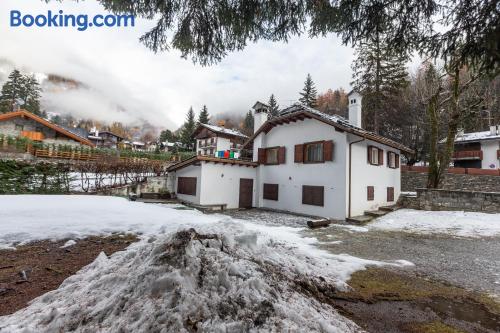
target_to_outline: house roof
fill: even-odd
[[[469,133],[457,134],[455,138],[455,143],[484,141],[487,140],[500,140],[500,133],[498,134],[493,134],[492,135],[490,131],[483,131],[479,132],[475,132]],[[442,143],[446,142],[446,139],[443,139],[439,142]]]
[[[208,124],[199,124],[199,125],[194,132],[192,136],[194,137],[204,128],[205,128],[213,132],[230,136],[245,138],[249,137],[240,132],[236,130],[226,128]]]
[[[99,134],[105,134],[103,133],[109,134],[116,137],[120,139],[124,139],[123,137],[114,133],[110,131],[99,131]]]
[[[332,126],[339,131],[344,131],[394,148],[409,153],[415,153],[411,149],[397,142],[350,124],[348,120],[338,115],[329,115],[307,106],[300,103],[296,103],[291,106],[281,111],[279,116],[268,120],[257,130],[243,146],[245,149],[261,132],[268,133],[273,128],[279,125],[286,124],[292,122],[301,121],[305,119],[315,119]]]
[[[258,163],[254,162],[235,159],[229,159],[213,157],[209,156],[198,155],[188,159],[175,164],[169,167],[166,171],[175,171],[181,169],[198,162],[201,161],[225,164],[235,165],[242,166],[246,166],[257,167]]]
[[[29,118],[43,125],[52,129],[61,134],[81,143],[88,146],[95,147],[95,146],[92,142],[85,138],[83,138],[51,122],[36,115],[25,110],[18,110],[20,111],[11,112],[3,114],[0,114],[0,121],[3,121],[18,117]]]

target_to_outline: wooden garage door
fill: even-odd
[[[250,208],[252,207],[253,189],[253,179],[249,179],[241,178],[240,181],[239,202],[239,208]]]
[[[196,196],[196,190],[197,178],[195,177],[178,177],[177,192],[179,194],[191,195]]]

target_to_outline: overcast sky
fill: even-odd
[[[9,26],[10,10],[18,10],[25,14],[46,14],[47,10],[57,11],[63,10],[65,14],[105,14],[104,10],[96,1],[88,0],[77,3],[70,1],[46,3],[40,0],[1,0],[0,5],[0,61],[0,69],[5,73],[13,66],[36,73],[53,73],[78,80],[86,84],[88,88],[68,91],[45,92],[44,103],[59,112],[70,112],[79,117],[92,117],[104,121],[118,120],[129,123],[142,119],[159,126],[175,129],[183,122],[186,113],[191,105],[197,113],[204,103],[211,114],[226,112],[246,112],[256,100],[266,101],[273,92],[282,106],[289,104],[297,99],[307,73],[311,73],[319,92],[342,87],[349,91],[353,50],[345,46],[334,36],[316,39],[294,38],[288,44],[264,42],[249,45],[244,51],[230,54],[219,64],[208,67],[193,64],[191,60],[182,59],[176,50],[155,54],[142,45],[137,39],[155,23],[137,18],[135,27],[93,28],[81,32],[72,27],[35,27],[25,28]]]

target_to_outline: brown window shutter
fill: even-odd
[[[388,150],[386,155],[387,161],[387,167],[391,168],[390,161],[390,156],[391,152],[389,151]]]
[[[264,148],[259,148],[258,151],[258,162],[261,164],[265,164],[266,162],[266,149]]]
[[[298,144],[300,145],[295,145],[294,154],[294,162],[297,163],[303,163],[303,155],[304,151],[303,144]]]
[[[390,202],[394,201],[394,187],[387,187],[387,201]]]
[[[399,168],[400,164],[400,156],[399,154],[395,154],[395,164],[396,168]]]
[[[263,186],[263,199],[270,200],[278,201],[279,184],[270,184],[264,183]]]
[[[333,151],[334,145],[332,140],[328,140],[330,141],[325,141],[323,145],[323,153],[324,161],[333,161]]]
[[[303,185],[302,190],[302,204],[312,205],[319,206],[324,206],[324,187],[322,186],[315,186]]]
[[[384,150],[380,149],[378,151],[379,164],[377,165],[383,165],[384,163],[384,156],[383,151]]]
[[[369,201],[373,201],[374,199],[374,187],[372,186],[367,186],[367,200]]]
[[[279,147],[278,154],[278,164],[285,164],[285,156],[286,148],[284,147]]]
[[[370,146],[367,146],[367,155],[368,163],[371,164],[372,164],[372,146],[368,145]]]

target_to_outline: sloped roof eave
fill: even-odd
[[[27,111],[23,110],[18,110],[20,111],[11,112],[0,115],[0,121],[2,121],[18,117],[26,117],[31,119],[64,135],[74,140],[91,147],[95,147],[95,145],[89,140],[81,137],[65,129],[54,124],[49,121],[42,118]]]
[[[310,112],[306,109],[302,109],[302,110],[294,112],[288,113],[279,117],[268,120],[243,144],[243,148],[247,148],[259,134],[263,132],[266,127],[273,123],[279,123],[277,125],[281,125],[280,121],[285,121],[289,118],[298,117],[304,115],[308,116],[305,118],[311,118],[325,123],[346,132],[365,138],[365,139],[374,141],[388,146],[411,154],[415,154],[413,150],[405,146],[394,141],[371,132],[366,132],[363,130],[357,130],[353,127],[347,127],[328,119],[324,117],[318,116],[317,114]],[[269,130],[276,126],[274,124]]]

